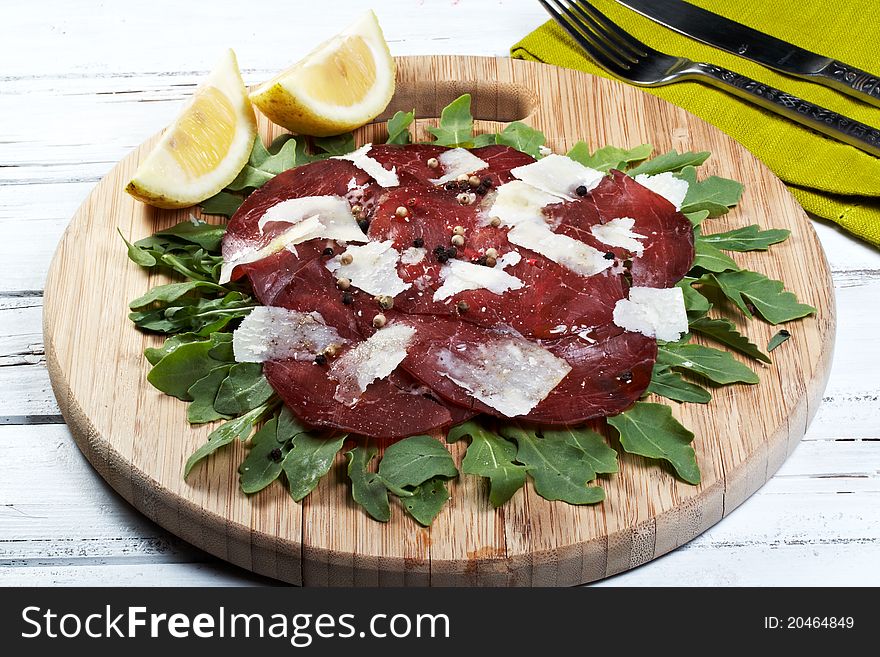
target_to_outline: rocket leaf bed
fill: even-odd
[[[674,418],[671,405],[640,401],[650,393],[681,403],[710,403],[713,386],[760,383],[757,373],[730,352],[767,365],[772,360],[727,318],[712,314],[712,299],[725,298],[746,317],[781,324],[813,313],[779,282],[740,267],[728,253],[766,249],[788,238],[788,231],[749,226],[719,234],[707,230],[710,218],[727,213],[739,200],[743,187],[734,180],[696,175],[709,153],[665,153],[651,159],[651,145],[625,150],[610,145],[593,152],[581,141],[565,156],[548,154],[542,133],[515,121],[498,134],[475,134],[467,94],[445,108],[428,144],[410,144],[414,113],[397,113],[388,123],[388,144],[357,148],[351,134],[316,140],[285,135],[267,147],[257,138],[248,164],[228,188],[202,204],[202,212],[231,218],[226,227],[190,220],[126,246],[136,265],[169,273],[176,281],[153,288],[130,304],[130,319],[142,331],[169,335],[161,347],[146,349],[150,384],[186,403],[190,424],[219,423],[187,462],[184,477],[207,456],[238,439],[250,448],[239,468],[241,491],[252,495],[281,478],[297,502],[310,494],[344,448],[353,499],[378,521],[390,520],[393,497],[419,523],[429,526],[450,496],[445,482],[462,474],[487,478],[489,502],[500,507],[531,479],[539,496],[572,504],[595,504],[605,499],[597,477],[618,472],[617,449],[667,462],[682,481],[700,483],[691,432]],[[447,442],[470,440],[459,468],[440,440],[424,434],[443,432]],[[769,342],[768,353],[790,338],[784,328]],[[562,181],[557,172],[570,170],[585,178]],[[692,335],[703,336],[721,349],[691,342]]]

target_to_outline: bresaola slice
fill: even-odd
[[[382,187],[359,167],[342,159],[316,162],[282,174],[251,195],[230,222],[223,249],[262,248],[285,228],[281,222],[259,222],[269,208],[286,200],[318,196],[345,198],[368,243],[388,243],[397,258],[393,308],[379,306],[380,298],[356,286],[355,275],[343,285],[342,255],[358,255],[357,245],[318,238],[237,268],[233,276],[248,275],[259,302],[302,313],[317,312],[341,337],[329,356],[312,360],[270,360],[263,364],[270,383],[304,423],[372,436],[398,438],[461,422],[477,412],[550,424],[570,424],[623,411],[646,390],[656,356],[656,340],[618,327],[612,319],[617,302],[627,299],[630,286],[671,287],[690,267],[694,255],[691,224],[669,201],[616,171],[583,195],[564,182],[565,199],[550,194],[518,218],[566,239],[604,262],[581,272],[552,250],[553,259],[508,238],[512,225],[496,225],[490,213],[499,186],[516,180],[511,170],[535,162],[530,156],[502,145],[471,150],[479,186],[457,180],[435,185],[445,168],[428,164],[450,150],[432,145],[395,146],[373,145],[365,154],[398,177],[398,186]],[[415,329],[403,352],[355,385],[340,386],[347,354],[355,354],[383,331],[403,324]],[[465,239],[451,253],[453,228]],[[501,276],[486,267],[502,259]],[[462,280],[455,279],[454,268],[462,269]]]

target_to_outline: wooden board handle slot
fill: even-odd
[[[375,121],[386,121],[398,111],[408,112],[415,109],[417,119],[439,118],[443,108],[463,94],[470,93],[472,97],[472,113],[475,119],[488,121],[509,122],[527,119],[536,111],[539,101],[535,91],[521,84],[482,80],[442,81],[424,79],[398,88],[389,105]]]

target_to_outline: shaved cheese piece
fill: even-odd
[[[234,256],[225,258],[221,266],[219,281],[221,285],[229,282],[234,269],[238,266],[259,261],[272,255],[286,248],[296,253],[295,245],[322,236],[325,227],[315,215],[302,220],[289,229],[276,236],[267,244],[260,248],[256,248],[251,245],[246,245],[243,249],[236,251]]]
[[[527,414],[548,395],[571,370],[568,363],[545,349],[517,335],[500,335],[475,344],[471,343],[458,345],[453,349],[440,349],[437,356],[439,373],[469,392],[472,396],[506,416],[511,417]]]
[[[462,174],[468,175],[486,168],[489,166],[487,162],[476,156],[468,150],[463,148],[455,148],[441,152],[437,159],[443,167],[443,175],[439,178],[429,180],[435,185],[441,185],[455,180]]]
[[[627,330],[641,333],[646,336],[669,342],[677,341],[688,329],[688,320],[682,291],[679,287],[666,288],[632,287],[629,292],[629,299],[622,299],[616,303],[613,313],[613,320],[615,324]]]
[[[689,182],[675,176],[670,172],[665,172],[654,175],[639,174],[635,176],[634,180],[638,183],[670,201],[674,205],[676,210],[680,210],[689,188]]]
[[[349,341],[340,336],[334,328],[326,325],[322,316],[318,312],[304,313],[273,306],[257,306],[242,321],[239,327],[233,334],[233,351],[236,362],[259,362],[288,359],[301,360],[311,360],[331,344],[341,345]]]
[[[382,242],[369,242],[362,246],[350,246],[341,254],[327,261],[326,268],[340,277],[348,278],[354,286],[372,295],[385,295],[393,297],[412,286],[400,278],[397,271],[397,264],[401,254],[393,247],[393,239]],[[341,260],[349,256],[353,259],[350,264],[343,265]]]
[[[395,166],[390,170],[386,169],[376,160],[368,155],[373,144],[367,143],[360,148],[350,153],[344,155],[336,156],[330,159],[340,159],[349,161],[369,175],[382,187],[394,187],[400,185]]]
[[[359,227],[351,212],[351,207],[347,200],[338,196],[312,196],[286,200],[269,207],[259,220],[258,227],[262,235],[266,223],[275,222],[296,224],[310,217],[318,217],[324,228],[319,237],[349,242],[366,242],[367,238]]]
[[[524,285],[522,280],[503,271],[504,267],[516,264],[521,257],[518,253],[510,252],[516,258],[499,258],[494,267],[489,267],[458,260],[452,260],[441,268],[440,277],[444,281],[441,287],[436,290],[433,296],[433,301],[441,301],[465,290],[486,289],[495,294],[499,295],[509,290],[521,289]]]
[[[604,254],[598,250],[580,241],[565,235],[553,233],[545,223],[531,222],[522,222],[510,230],[507,237],[511,243],[527,248],[582,276],[592,276],[612,266],[613,261],[604,258]]]
[[[619,247],[635,253],[640,254],[644,251],[644,246],[637,240],[642,239],[646,239],[647,236],[631,232],[635,222],[634,218],[625,217],[620,218],[616,218],[603,225],[596,225],[591,228],[591,232],[597,239],[603,243],[613,247]]]
[[[424,260],[427,252],[426,248],[409,247],[401,253],[401,263],[405,265],[412,265],[417,264]]]
[[[328,374],[331,378],[339,382],[334,395],[334,399],[349,406],[354,406],[368,386],[373,381],[387,377],[407,355],[407,348],[415,333],[415,329],[405,324],[394,323],[378,331],[365,341],[361,342],[338,358],[329,369]]]
[[[548,193],[570,200],[578,199],[575,190],[582,185],[589,191],[595,188],[605,175],[599,171],[585,166],[566,156],[555,154],[550,154],[535,162],[512,169],[511,174],[524,182]]]
[[[543,208],[548,205],[563,202],[563,199],[536,188],[521,181],[514,180],[498,187],[494,202],[485,215],[484,223],[488,224],[493,217],[497,217],[503,225],[514,226],[525,221],[543,220]]]

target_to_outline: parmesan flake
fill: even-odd
[[[335,156],[330,159],[340,159],[349,161],[369,175],[382,187],[395,187],[400,185],[395,166],[390,170],[386,169],[376,160],[368,155],[373,144],[367,143],[358,149],[345,155]]]
[[[401,323],[394,323],[378,331],[365,341],[359,343],[334,361],[328,372],[329,377],[339,382],[333,399],[349,406],[354,406],[372,382],[389,376],[407,355],[407,348],[415,333],[415,328]]]

